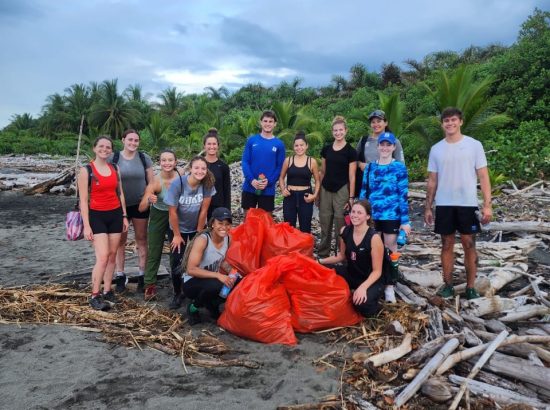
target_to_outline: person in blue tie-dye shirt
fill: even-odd
[[[379,159],[369,164],[364,173],[360,199],[368,199],[372,207],[372,213],[375,225],[375,229],[383,234],[384,245],[393,252],[397,252],[397,235],[402,228],[408,236],[411,230],[408,209],[408,177],[407,170],[404,164],[391,157],[396,148],[396,138],[392,133],[386,132],[379,136],[378,145]],[[393,286],[389,285],[386,289],[386,301],[395,302]]]

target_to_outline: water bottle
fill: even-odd
[[[397,239],[397,244],[398,246],[402,246],[406,244],[407,242],[407,237],[406,233],[402,228],[399,232]]]
[[[262,182],[262,181],[266,179],[265,175],[262,172],[258,177],[258,181]],[[255,191],[255,195],[260,196],[262,195],[263,190],[257,189]]]
[[[233,286],[230,287],[224,284],[221,290],[220,291],[219,296],[225,299],[226,299],[231,290]],[[237,273],[233,273],[229,274],[229,277],[233,279],[235,283],[235,281],[240,277],[240,275],[237,271]]]
[[[399,259],[401,255],[399,252],[393,252],[390,254],[391,264],[391,279],[394,283],[398,280],[399,276]]]

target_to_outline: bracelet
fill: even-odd
[[[126,215],[122,215],[123,218],[128,218],[128,216]]]

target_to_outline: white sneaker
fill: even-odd
[[[389,303],[396,303],[396,300],[394,288],[393,286],[386,286],[385,289],[384,294],[385,292],[385,301]]]

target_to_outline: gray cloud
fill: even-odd
[[[485,45],[496,42],[508,45],[515,40],[521,24],[536,6],[543,9],[548,0],[488,0],[483,2],[468,0],[452,3],[429,0],[408,1],[400,0],[386,4],[383,10],[376,10],[361,0],[340,1],[280,0],[277,5],[259,0],[236,0],[229,3],[216,0],[201,2],[170,2],[154,3],[144,0],[91,0],[84,2],[59,2],[55,0],[0,0],[0,127],[5,126],[13,114],[28,112],[38,114],[48,95],[62,91],[71,84],[118,78],[121,91],[129,84],[141,83],[144,91],[155,94],[175,84],[181,91],[192,92],[208,85],[237,88],[248,82],[260,82],[269,85],[301,76],[305,85],[326,85],[334,74],[346,75],[353,64],[363,63],[371,70],[378,70],[383,62],[402,63],[406,58],[422,59],[427,53],[443,50],[459,51],[471,45]]]

